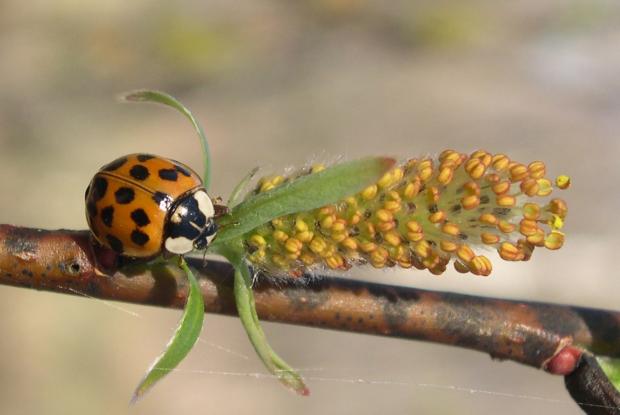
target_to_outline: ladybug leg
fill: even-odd
[[[215,213],[214,217],[217,218],[228,215],[230,214],[230,210],[226,205],[220,204],[223,200],[219,197],[215,200],[214,209]]]

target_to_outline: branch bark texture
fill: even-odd
[[[326,277],[300,282],[259,278],[255,288],[256,308],[262,320],[379,335],[422,340],[463,347],[485,352],[498,359],[508,359],[538,368],[544,368],[566,347],[588,350],[597,355],[620,357],[620,312],[540,303],[513,301],[415,289]],[[98,298],[169,307],[183,308],[187,293],[186,279],[178,269],[168,266],[131,266],[120,271],[104,272],[99,264],[105,261],[105,256],[92,245],[87,231],[56,230],[52,231],[0,225],[0,284],[75,294],[75,291]],[[205,302],[205,312],[232,315],[236,314],[232,283],[232,269],[226,262],[210,261],[205,265],[201,260],[189,260],[197,274]]]

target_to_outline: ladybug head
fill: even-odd
[[[210,198],[204,189],[200,188],[192,192],[177,199],[169,212],[165,226],[164,237],[164,246],[165,250],[174,254],[186,254],[194,250],[201,250],[206,248],[210,242],[215,236],[217,229],[214,219],[215,212],[213,204]]]

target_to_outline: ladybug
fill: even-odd
[[[217,232],[215,220],[217,209],[226,209],[222,206],[215,206],[203,185],[200,177],[188,167],[174,160],[147,154],[132,154],[121,157],[102,167],[95,175],[86,189],[85,195],[87,220],[93,236],[97,242],[123,256],[138,258],[151,258],[163,253],[183,255],[193,250],[200,250],[206,248]]]

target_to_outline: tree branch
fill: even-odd
[[[356,332],[429,341],[482,351],[497,359],[507,359],[567,376],[576,366],[583,349],[598,355],[620,357],[620,312],[529,302],[512,301],[424,290],[325,277],[305,280],[303,284],[293,280],[259,279],[254,290],[258,315],[264,320]],[[143,304],[182,308],[187,294],[186,280],[178,268],[166,266],[131,266],[120,271],[103,273],[99,264],[106,262],[105,253],[100,252],[90,243],[88,231],[51,231],[0,225],[0,284],[28,287],[43,290],[74,294],[78,292],[94,297]],[[232,315],[236,314],[232,285],[232,269],[226,262],[210,261],[204,266],[200,260],[189,260],[197,273],[205,302],[205,312]]]

